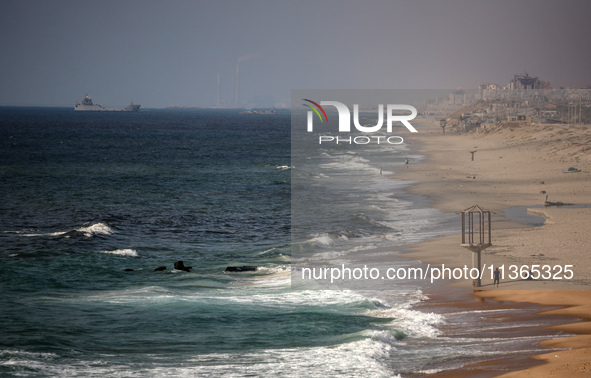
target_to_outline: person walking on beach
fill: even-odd
[[[498,287],[500,280],[500,272],[498,267],[494,270],[493,275],[494,279],[493,282],[493,287],[496,283],[496,287]]]
[[[406,168],[410,167],[409,166],[409,159],[407,158],[406,157],[405,162]]]

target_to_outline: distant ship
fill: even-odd
[[[133,100],[132,99],[131,104],[125,107],[104,107],[97,104],[93,104],[92,100],[88,94],[84,98],[81,102],[75,104],[75,111],[119,111],[136,112],[140,110],[140,105],[133,104]]]
[[[253,109],[242,112],[244,114],[276,114],[276,110],[273,108],[253,108]]]

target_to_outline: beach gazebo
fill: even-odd
[[[478,205],[474,205],[460,212],[461,216],[462,232],[462,237],[461,246],[468,249],[472,252],[472,267],[478,269],[478,278],[475,286],[481,287],[481,251],[491,246],[491,217],[492,211],[483,208]]]

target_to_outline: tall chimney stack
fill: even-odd
[[[220,73],[218,73],[217,80],[217,99],[216,106],[219,107],[220,107],[220,101],[221,83],[221,78]]]

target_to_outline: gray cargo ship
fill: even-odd
[[[133,104],[133,99],[131,104],[125,107],[104,107],[100,105],[93,103],[89,95],[87,94],[84,99],[80,102],[75,104],[75,111],[123,111],[136,112],[140,110],[140,105]]]

